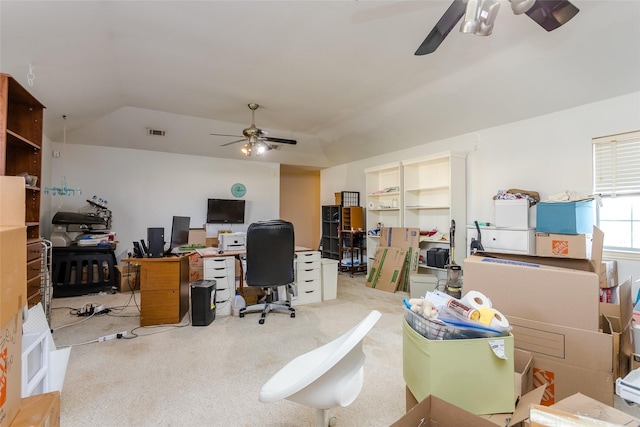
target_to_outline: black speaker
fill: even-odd
[[[215,318],[215,304],[216,284],[216,280],[203,280],[192,282],[190,286],[191,290],[191,300],[192,326],[208,326]]]
[[[148,228],[147,241],[148,239],[148,252],[147,256],[150,258],[158,258],[163,257],[164,253],[164,228]]]

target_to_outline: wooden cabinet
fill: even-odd
[[[343,230],[364,231],[364,209],[359,206],[349,206],[347,207],[342,207],[341,228]]]
[[[139,258],[123,259],[122,263],[140,264],[140,326],[146,326],[179,323],[187,313],[189,308],[189,256],[179,257],[151,258]]]
[[[365,169],[366,189],[366,214],[367,240],[366,245],[367,251],[368,263],[372,262],[377,247],[379,243],[379,236],[371,231],[378,228],[378,224],[384,227],[399,227],[403,225],[402,220],[401,208],[402,204],[402,188],[401,163],[397,162],[376,167]]]
[[[404,227],[410,227],[419,228],[422,233],[436,231],[435,235],[420,237],[420,255],[426,260],[428,250],[437,248],[449,249],[450,243],[449,238],[452,220],[456,222],[454,261],[461,266],[466,255],[465,245],[466,205],[466,154],[454,152],[444,152],[402,162],[403,178],[403,218]],[[437,275],[439,270],[443,269],[428,265],[424,262],[419,264],[420,270]]]
[[[37,248],[39,251],[36,258],[30,257],[30,261],[35,265],[42,260],[42,251],[40,243],[40,207],[41,191],[39,186],[42,182],[41,175],[42,151],[43,113],[45,107],[37,100],[11,76],[7,74],[0,74],[0,175],[16,175],[27,174],[31,177],[37,178],[37,182],[30,182],[26,185],[25,204],[26,209],[25,224],[27,228],[27,245],[31,248]],[[30,307],[41,301],[40,289],[41,277],[41,269],[32,269],[28,289],[27,300]]]
[[[325,205],[321,207],[322,234],[321,238],[322,254],[322,258],[339,259],[339,230],[341,227],[340,223],[341,205]]]

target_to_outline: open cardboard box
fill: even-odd
[[[640,426],[640,421],[628,414],[580,393],[576,393],[564,399],[549,407],[539,405],[540,400],[545,391],[544,385],[528,393],[519,400],[514,412],[510,414],[496,414],[485,416],[477,416],[445,401],[435,396],[429,396],[418,403],[407,387],[406,394],[407,413],[394,423],[390,427],[418,427],[437,426],[494,427],[498,425],[505,427],[516,427],[527,426],[534,427],[554,425],[633,426]]]
[[[606,426],[636,426],[640,425],[640,420],[626,413],[588,397],[580,393],[576,393],[549,407],[534,405],[530,406],[530,423],[531,427],[544,426],[548,426],[550,418],[556,425],[581,425]]]
[[[613,384],[616,378],[628,372],[631,350],[629,330],[632,312],[630,293],[630,279],[619,285],[621,304],[599,303],[599,290],[603,233],[594,226],[593,237],[592,260],[568,259],[509,254],[476,253],[464,261],[465,293],[475,289],[490,298],[494,307],[505,315],[513,328],[515,347],[532,352],[534,356],[534,385],[545,383],[550,384],[542,404],[550,405],[579,391],[609,405],[613,405]]]
[[[505,427],[520,427],[529,416],[529,409],[530,405],[539,403],[546,386],[542,386],[521,397],[512,413],[496,414],[481,416],[476,415],[432,395],[428,396],[419,403],[407,386],[406,391],[406,399],[407,413],[394,423],[390,427],[418,427],[437,426],[494,427],[498,425]]]

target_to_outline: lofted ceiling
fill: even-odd
[[[44,130],[48,139],[63,143],[63,128],[66,123],[66,142],[269,162],[318,168],[336,165],[634,92],[640,90],[640,0],[573,0],[581,12],[564,26],[548,33],[525,15],[513,15],[508,0],[502,0],[492,36],[483,37],[452,31],[435,53],[422,57],[413,54],[447,8],[451,1],[1,1],[0,6],[0,71],[11,74],[46,106]],[[241,143],[221,147],[234,138],[209,135],[213,132],[238,135],[252,122],[248,103],[260,103],[255,122],[271,136],[298,140],[297,146],[284,145],[259,157],[240,154]],[[149,136],[148,129],[165,130],[165,136]],[[27,80],[31,69],[33,85]]]

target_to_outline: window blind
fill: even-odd
[[[640,195],[640,130],[626,133],[595,138],[592,141],[593,145],[594,173],[594,193],[604,196],[633,195]]]

